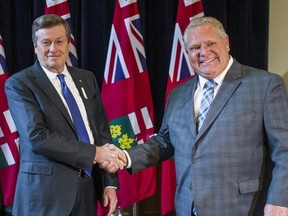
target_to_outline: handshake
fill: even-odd
[[[112,144],[108,144],[108,143],[100,147],[101,146],[96,146],[96,154],[93,162],[94,164],[98,163],[100,168],[102,168],[106,170],[106,171],[110,173],[114,173],[118,171],[118,169],[122,170],[122,169],[126,168],[128,164],[128,160],[126,154],[120,149],[114,145]]]

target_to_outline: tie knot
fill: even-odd
[[[205,83],[204,88],[205,89],[214,88],[217,84],[214,80],[209,80]]]
[[[59,74],[57,75],[58,79],[62,82],[66,82],[64,80],[65,75],[63,74]]]

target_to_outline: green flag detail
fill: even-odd
[[[112,138],[113,143],[117,146],[122,149],[129,149],[137,145],[136,138],[131,124],[128,116],[127,115],[115,119],[109,122],[110,127],[110,131]]]

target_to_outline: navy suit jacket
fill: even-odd
[[[192,203],[194,202],[198,215],[203,216],[215,215],[220,216],[227,216],[262,215],[265,203],[288,207],[288,100],[283,80],[278,75],[239,64],[235,59],[212,103],[205,120],[199,132],[197,134],[194,112],[194,93],[197,87],[198,75],[189,81],[175,88],[170,94],[166,108],[161,128],[157,136],[152,137],[147,143],[138,146],[127,151],[131,157],[132,163],[131,172],[134,173],[174,156],[176,171],[176,189],[175,204],[177,215],[182,216],[191,215]],[[273,173],[271,181],[271,171],[273,167]]]
[[[27,215],[31,216],[35,215],[69,215],[73,207],[79,183],[79,169],[94,169],[92,164],[96,151],[95,144],[100,146],[106,143],[111,143],[111,139],[108,124],[101,100],[100,93],[95,77],[92,72],[77,68],[67,67],[76,85],[84,103],[87,112],[89,123],[95,139],[95,143],[93,145],[77,141],[75,128],[67,110],[59,95],[38,62],[37,60],[34,65],[19,72],[10,77],[5,84],[5,88],[11,113],[19,134],[20,162],[20,167],[16,189],[15,200],[13,210],[13,215]],[[87,193],[84,197],[91,207],[95,207],[96,201],[94,197],[94,191],[102,192],[103,188],[94,188],[92,180],[105,186],[109,185],[118,187],[118,179],[117,174],[108,174],[101,171],[100,175],[96,175],[88,181],[84,187]],[[87,97],[84,97],[81,87],[85,90]]]

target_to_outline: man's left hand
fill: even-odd
[[[288,207],[279,206],[268,204],[266,204],[264,210],[264,216],[287,216],[288,214]]]
[[[109,188],[109,187],[104,189],[103,200],[103,206],[105,207],[109,206],[109,210],[108,215],[110,215],[115,211],[118,200],[116,194],[116,189],[114,188]]]

